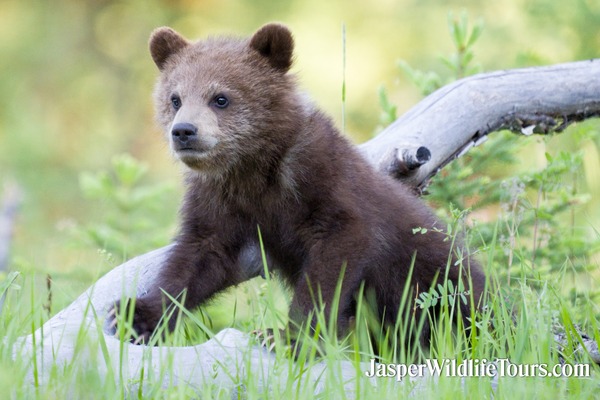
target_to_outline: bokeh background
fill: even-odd
[[[380,125],[379,89],[384,86],[400,115],[423,97],[398,66],[399,59],[418,69],[444,72],[440,57],[453,52],[447,20],[465,14],[471,22],[483,21],[484,30],[474,49],[476,62],[485,71],[565,62],[600,57],[600,2],[596,0],[557,1],[553,0],[462,1],[446,0],[306,0],[284,1],[250,0],[87,0],[0,0],[0,185],[17,184],[23,197],[15,227],[10,268],[52,276],[60,304],[69,301],[101,274],[144,248],[133,247],[117,255],[89,241],[82,228],[106,218],[113,204],[85,194],[85,174],[110,169],[116,155],[129,154],[147,167],[143,183],[163,192],[160,206],[147,210],[144,217],[157,220],[143,243],[149,248],[165,243],[175,234],[177,210],[181,193],[180,167],[174,163],[153,119],[151,93],[157,72],[147,51],[147,38],[154,27],[169,25],[191,39],[218,34],[249,35],[265,22],[280,21],[290,26],[296,38],[296,62],[294,68],[304,89],[336,120],[357,143],[373,136]],[[583,189],[593,197],[578,217],[600,228],[599,134],[584,142],[584,168],[581,172]],[[532,168],[545,162],[544,149],[534,138],[514,168]],[[568,131],[552,140],[552,146],[569,151],[581,146]],[[588,125],[590,130],[600,130],[597,119]],[[346,97],[342,108],[342,86],[345,81]]]

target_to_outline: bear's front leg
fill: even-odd
[[[157,330],[162,319],[166,325],[165,328],[170,331],[174,329],[178,313],[171,298],[175,299],[189,310],[194,308],[218,292],[243,280],[248,279],[237,266],[236,260],[237,254],[233,250],[241,246],[231,246],[214,239],[217,234],[199,241],[195,238],[187,241],[185,237],[180,237],[167,259],[159,274],[155,286],[145,295],[134,299],[128,299],[123,302],[117,301],[114,308],[110,311],[107,317],[107,324],[112,334],[118,333],[117,324],[121,322],[131,321],[131,326],[134,332],[130,340],[135,343],[148,343],[151,337]],[[128,314],[131,309],[133,314]]]
[[[351,307],[354,294],[360,286],[361,277],[348,273],[347,269],[342,276],[343,269],[341,264],[339,268],[327,267],[327,270],[318,268],[314,273],[308,272],[300,278],[295,286],[289,313],[289,326],[292,331],[309,326],[314,330],[318,321],[315,312],[323,311],[323,320],[329,325],[332,312],[336,312],[335,319],[336,326],[327,328],[335,328],[335,332],[340,336],[348,332],[350,318],[353,314]],[[336,287],[341,278],[341,287],[338,293]],[[335,302],[337,303],[336,310],[332,309]]]
[[[315,328],[318,321],[314,312],[322,309],[325,322],[335,321],[336,327],[331,326],[340,337],[348,332],[350,319],[354,312],[352,308],[354,295],[359,288],[364,277],[365,268],[362,264],[360,255],[364,253],[365,240],[346,235],[347,230],[341,230],[340,234],[327,236],[324,240],[313,242],[307,259],[299,272],[297,280],[294,284],[294,293],[289,312],[290,328],[301,326]]]

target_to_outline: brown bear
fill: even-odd
[[[293,38],[286,26],[268,23],[248,39],[221,36],[191,43],[170,28],[159,28],[152,33],[149,44],[152,57],[161,72],[154,95],[158,121],[165,131],[173,154],[188,167],[186,178],[187,189],[181,210],[181,228],[155,287],[135,301],[133,327],[141,340],[148,341],[169,302],[162,291],[174,297],[183,295],[186,308],[194,308],[224,289],[258,275],[262,268],[247,268],[247,250],[258,247],[259,233],[271,264],[294,291],[289,313],[291,324],[315,324],[307,319],[315,306],[315,297],[321,298],[328,316],[337,285],[341,278],[337,326],[339,333],[345,333],[353,316],[355,295],[361,285],[373,291],[383,320],[390,323],[396,322],[405,286],[412,288],[411,298],[448,278],[457,286],[460,279],[469,290],[471,302],[461,303],[463,316],[470,317],[483,292],[485,276],[474,261],[461,263],[453,253],[451,241],[435,228],[441,227],[427,207],[402,184],[376,171],[339,132],[328,117],[316,108],[298,88],[295,77],[289,72],[293,56]],[[427,323],[422,335],[429,335]]]

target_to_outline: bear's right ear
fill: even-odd
[[[274,23],[270,23],[259,29],[252,37],[250,41],[250,47],[259,52],[262,56],[266,57],[272,67],[286,71],[291,67],[294,44],[292,34],[286,26]]]
[[[168,27],[161,27],[154,30],[150,36],[149,45],[150,52],[153,59],[158,68],[162,71],[168,58],[182,49],[186,47],[189,43],[187,40],[174,30]]]

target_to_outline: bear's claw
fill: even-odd
[[[157,316],[143,299],[136,299],[134,305],[133,316],[128,315],[131,306],[130,303],[133,299],[128,299],[124,302],[117,301],[114,306],[110,309],[106,315],[106,328],[109,333],[119,337],[119,324],[131,322],[131,336],[126,340],[136,345],[149,343],[150,339],[157,327],[162,313]]]

